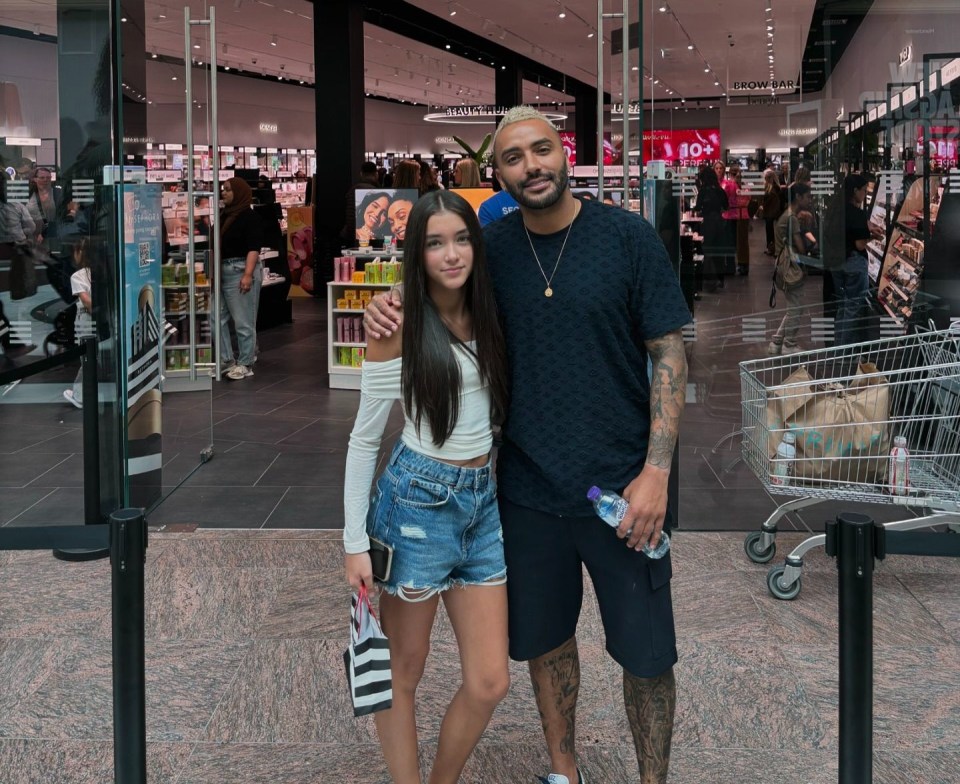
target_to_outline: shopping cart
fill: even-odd
[[[741,363],[742,458],[771,494],[790,496],[743,544],[747,555],[754,563],[767,563],[775,556],[777,523],[786,513],[830,500],[900,505],[913,516],[883,525],[887,529],[902,530],[960,523],[960,330],[920,332],[900,337]],[[771,567],[766,581],[771,594],[780,599],[794,599],[800,592],[804,553],[826,541],[823,533],[806,539],[786,557],[785,564]],[[908,452],[906,484],[891,475],[891,451],[897,436],[905,437]]]

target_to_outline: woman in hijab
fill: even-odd
[[[256,360],[256,320],[262,276],[259,254],[263,243],[263,225],[258,215],[252,210],[253,194],[251,188],[243,179],[235,177],[225,181],[222,189],[223,205],[220,230],[221,254],[221,291],[219,336],[222,366],[230,368],[226,374],[231,380],[238,381],[253,375],[252,366]],[[229,324],[231,317],[237,334],[238,355],[235,363]]]

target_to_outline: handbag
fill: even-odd
[[[13,256],[10,263],[9,282],[11,300],[21,300],[36,294],[38,285],[36,268],[30,247],[25,244],[14,245]]]
[[[351,600],[350,643],[343,656],[354,715],[358,717],[392,708],[392,682],[389,643],[374,614],[366,587],[362,585],[358,593],[353,595]]]
[[[792,235],[788,228],[787,236],[782,248],[775,261],[772,279],[772,287],[769,302],[771,309],[776,307],[776,294],[778,290],[785,292],[802,284],[805,276],[804,272],[797,260],[797,255],[792,246]]]

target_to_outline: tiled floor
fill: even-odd
[[[388,782],[371,721],[351,718],[341,662],[349,600],[341,575],[342,559],[336,532],[199,530],[192,533],[152,533],[147,561],[146,648],[148,757],[151,784],[381,784]],[[838,780],[836,569],[820,550],[809,555],[800,599],[786,603],[771,599],[764,586],[765,569],[745,560],[739,534],[679,532],[674,539],[674,591],[681,659],[677,669],[679,698],[670,781],[679,784],[828,784]],[[44,552],[0,554],[0,778],[3,784],[101,784],[112,779],[109,572],[107,563],[64,564]],[[960,561],[895,556],[880,564],[876,578],[875,784],[951,784],[960,778]],[[619,673],[604,652],[598,616],[589,597],[579,627],[583,668],[578,734],[583,769],[591,784],[624,784],[638,780],[620,700]],[[548,767],[525,667],[512,665],[513,684],[461,780],[466,784],[532,784]],[[459,680],[453,631],[440,611],[418,708],[424,765],[433,757],[442,709]],[[779,544],[786,549],[802,536],[783,534]]]
[[[357,392],[328,389],[325,302],[303,298],[294,300],[294,323],[262,332],[255,377],[240,382],[216,382],[212,393],[165,394],[163,403],[164,501],[149,514],[152,523],[195,523],[208,528],[336,528],[342,526],[342,481],[347,440],[357,408]],[[690,345],[690,382],[681,435],[679,524],[689,530],[756,530],[778,505],[744,464],[738,463],[739,437],[728,440],[713,454],[713,444],[740,427],[739,361],[764,355],[767,340],[745,337],[744,317],[763,324],[768,337],[776,328],[783,313],[767,307],[772,260],[762,253],[763,232],[757,226],[752,234],[753,260],[749,277],[728,277],[724,289],[696,303],[696,341]],[[72,369],[43,377],[53,389],[48,405],[5,405],[0,397],[0,525],[82,521],[82,463],[81,414],[64,402],[54,381],[72,379]],[[786,516],[780,530],[818,531],[835,510],[826,504]],[[821,315],[822,277],[809,277],[804,291],[805,313],[802,336],[805,346],[816,347],[810,334],[810,317]],[[896,519],[902,513],[890,506],[869,509],[881,521]],[[200,452],[213,442],[215,458],[200,466]],[[398,434],[401,420],[396,409],[386,441]]]

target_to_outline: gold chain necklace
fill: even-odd
[[[546,275],[532,242],[532,239],[525,223],[523,224],[530,248],[534,258],[546,284],[544,295],[548,298],[553,297],[553,290],[551,285],[556,273],[574,222],[580,211],[580,206],[579,202],[575,202],[574,207],[574,214],[569,225],[556,262],[549,279]]]

